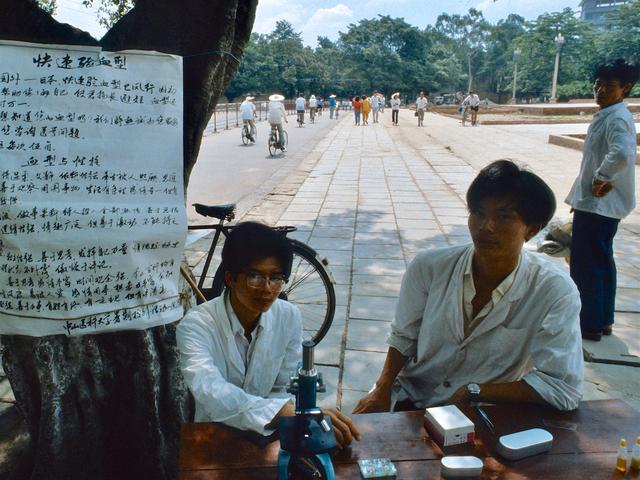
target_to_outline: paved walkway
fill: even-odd
[[[285,182],[264,202],[250,210],[243,218],[299,226],[298,238],[309,243],[328,259],[335,277],[338,307],[332,329],[317,349],[316,357],[329,384],[329,392],[322,401],[326,405],[336,404],[348,412],[375,381],[384,361],[386,349],[385,340],[394,311],[402,275],[408,262],[421,250],[469,242],[464,195],[470,182],[484,165],[498,158],[509,158],[523,162],[548,181],[559,201],[558,216],[568,216],[568,207],[562,203],[578,170],[581,157],[580,152],[547,144],[548,133],[573,133],[586,131],[587,125],[501,126],[462,127],[455,119],[427,114],[424,128],[416,128],[411,112],[401,111],[399,127],[392,127],[387,114],[381,124],[353,127],[350,116],[343,118],[312,151],[303,169],[308,174],[302,183],[300,172],[295,172],[290,182]],[[585,341],[585,354],[601,360],[638,364],[640,353],[640,212],[636,211],[622,223],[616,241],[619,276],[618,312],[615,335],[598,343]],[[588,362],[586,368],[585,399],[623,398],[640,410],[640,367]]]

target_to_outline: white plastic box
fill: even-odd
[[[433,439],[442,446],[450,446],[474,442],[475,434],[474,423],[466,416],[454,405],[447,405],[447,406],[427,408],[424,415],[425,421],[425,427]]]

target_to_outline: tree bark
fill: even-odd
[[[1,336],[3,364],[31,436],[33,464],[31,479],[172,479],[177,478],[180,423],[189,417],[187,393],[180,372],[174,324],[144,330],[90,335],[74,338],[51,336],[38,338],[18,336]],[[185,185],[196,161],[203,132],[218,100],[235,73],[253,25],[258,0],[140,0],[99,42],[87,33],[56,21],[32,0],[0,0],[0,38],[40,43],[99,45],[106,50],[138,49],[159,51],[184,56],[184,145],[183,162]],[[184,283],[182,287],[185,310],[191,300]]]

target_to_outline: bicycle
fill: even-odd
[[[242,141],[244,145],[248,145],[250,142],[254,142],[255,141],[255,137],[251,135],[251,129],[249,124],[245,123],[242,128],[241,137],[242,137]],[[257,129],[254,134],[257,135]]]
[[[312,124],[316,122],[315,121],[316,109],[314,108],[310,108],[309,111],[310,117],[310,121]]]
[[[283,137],[281,143],[278,137],[278,130],[276,126],[272,125],[270,134],[268,142],[268,149],[271,156],[275,156],[278,149],[284,151],[288,144],[288,136],[287,132],[283,128]]]
[[[296,305],[301,312],[303,324],[303,339],[313,341],[316,345],[326,335],[332,323],[336,305],[333,275],[328,268],[328,261],[320,258],[315,250],[306,244],[295,239],[287,237],[293,249],[293,259],[290,277],[279,297]],[[208,274],[217,245],[221,235],[227,237],[234,226],[227,224],[235,218],[235,204],[211,206],[196,203],[194,206],[197,213],[206,217],[218,219],[219,223],[204,225],[188,225],[188,231],[213,230],[215,233],[208,250],[203,268],[197,279],[197,291],[201,292],[205,300],[210,300],[220,295],[224,288],[224,273],[221,267],[217,267],[213,280]],[[294,226],[271,227],[284,236],[298,229]],[[205,286],[205,282],[211,282],[209,286]],[[198,303],[202,303],[202,297]]]
[[[299,127],[302,127],[304,123],[304,113],[306,113],[302,110],[297,112],[297,122]]]
[[[469,110],[468,106],[463,105],[462,107],[461,105],[462,124],[463,127],[466,126],[466,123],[468,119],[468,110]]]

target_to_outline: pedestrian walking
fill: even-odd
[[[479,108],[480,102],[481,102],[479,97],[474,91],[470,91],[468,96],[465,98],[464,102],[468,107],[471,112],[471,122],[472,126],[477,126],[477,119]]]
[[[400,94],[401,93],[397,92],[393,94],[392,95],[391,99],[392,119],[392,124],[397,126],[398,124],[398,120],[399,110],[401,102],[400,97],[399,99]]]
[[[594,93],[600,109],[594,116],[585,140],[580,171],[565,202],[572,206],[573,216],[570,273],[579,290],[582,304],[580,315],[582,337],[588,340],[599,341],[603,335],[611,335],[614,321],[616,286],[616,268],[613,253],[613,241],[619,222],[635,208],[635,163],[637,154],[635,125],[633,116],[623,101],[638,80],[640,73],[640,66],[630,64],[621,59],[598,66],[594,78]]]
[[[379,105],[380,98],[378,92],[374,91],[373,95],[371,96],[372,118],[372,122],[374,123],[378,123],[378,119]]]
[[[329,105],[330,115],[330,119],[333,119],[336,106],[336,96],[335,94],[331,94],[329,97]]]
[[[424,116],[428,104],[428,100],[425,96],[424,91],[420,91],[418,98],[416,100],[416,111],[418,122],[419,127],[423,126]]]
[[[362,96],[361,105],[362,112],[363,126],[368,124],[369,112],[370,114],[371,108],[371,103],[369,98],[365,96]]]
[[[359,96],[353,97],[352,104],[354,112],[355,121],[355,125],[358,126],[360,125],[361,107],[361,100]]]

